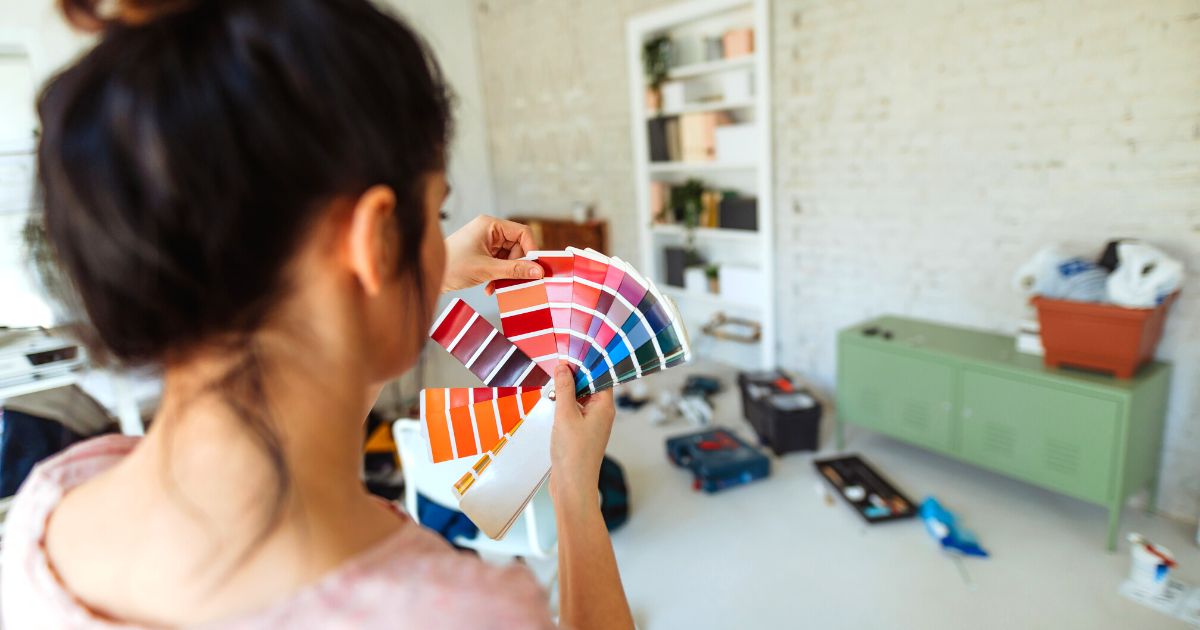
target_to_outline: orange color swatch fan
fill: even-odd
[[[536,251],[525,257],[542,265],[544,279],[495,283],[503,334],[460,299],[455,299],[435,322],[429,335],[487,385],[481,388],[426,389],[421,392],[421,423],[431,460],[435,463],[476,456],[478,460],[454,486],[462,511],[489,537],[500,540],[550,473],[550,434],[554,418],[552,370],[563,362],[573,371],[577,398],[686,362],[692,357],[688,337],[675,303],[626,263],[590,250]]]

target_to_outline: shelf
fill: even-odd
[[[753,66],[755,59],[755,54],[747,54],[739,57],[689,64],[669,69],[668,80],[682,79],[729,70]]]
[[[688,292],[684,289],[664,284],[659,286],[660,290],[677,302],[689,301],[718,307],[761,310],[761,305],[732,301],[713,294]]]
[[[67,373],[41,378],[31,378],[0,387],[0,401],[10,398],[36,392],[48,390],[75,384],[80,380],[81,374],[75,370]]]
[[[736,109],[750,108],[755,106],[755,99],[750,99],[735,101],[723,101],[703,102],[686,105],[678,110],[655,112],[647,112],[648,119],[663,116],[675,116],[692,113],[729,110]]]
[[[728,163],[712,161],[704,162],[684,162],[680,161],[668,162],[648,162],[648,172],[653,173],[693,172],[735,171],[742,170],[753,170],[757,168],[757,163]]]
[[[697,239],[710,239],[715,240],[724,239],[749,242],[758,240],[760,233],[755,230],[748,230],[721,228],[695,228]],[[654,225],[651,232],[658,235],[684,237],[685,231],[682,225]]]

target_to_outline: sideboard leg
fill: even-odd
[[[836,421],[835,432],[836,449],[840,452],[844,450],[845,439],[844,438],[844,422],[839,419]]]
[[[1150,480],[1147,489],[1147,495],[1145,507],[1146,514],[1152,515],[1156,514],[1157,502],[1158,479],[1157,475]]]
[[[1121,510],[1121,502],[1117,501],[1109,506],[1109,520],[1107,542],[1107,549],[1110,551],[1116,551],[1117,545],[1117,538],[1119,531],[1119,525]]]

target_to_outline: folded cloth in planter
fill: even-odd
[[[1181,286],[1184,276],[1182,263],[1170,257],[1154,246],[1139,241],[1121,242],[1117,245],[1118,265],[1107,279],[1107,297],[1112,303],[1133,308],[1154,308]]]

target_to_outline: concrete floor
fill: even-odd
[[[1105,550],[1106,510],[860,430],[848,431],[848,451],[860,453],[916,501],[931,493],[961,515],[993,557],[966,562],[977,591],[968,590],[952,560],[940,552],[917,519],[867,527],[844,502],[829,507],[817,492],[812,453],[773,458],[770,478],[712,495],[692,491],[690,473],[673,467],[665,456],[664,439],[695,430],[681,421],[662,427],[650,426],[643,411],[619,414],[608,451],[625,469],[631,493],[631,517],[613,538],[623,582],[641,630],[700,628],[877,628],[949,629],[1186,628],[1185,624],[1120,597],[1116,591],[1130,567],[1127,542],[1114,554]],[[1128,507],[1122,517],[1122,535],[1134,530],[1171,549],[1180,561],[1179,579],[1200,584],[1200,558],[1194,540],[1195,527]],[[752,440],[752,430],[742,421],[737,395],[730,390],[717,398],[716,423]],[[718,373],[727,386],[735,385],[732,370],[695,364],[650,377],[653,388],[677,387],[687,372]]]

